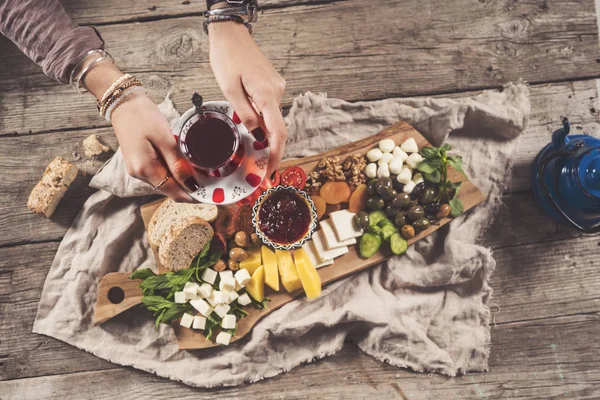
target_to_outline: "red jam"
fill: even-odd
[[[270,193],[261,204],[258,216],[259,228],[270,240],[276,243],[285,245],[297,242],[303,238],[307,233],[309,229],[311,220],[311,215],[309,207],[306,201],[302,196],[295,192],[290,190],[281,190]]]

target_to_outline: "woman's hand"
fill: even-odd
[[[283,156],[284,147],[287,137],[287,130],[281,112],[280,105],[285,87],[285,81],[271,65],[253,39],[244,25],[234,22],[218,22],[209,25],[210,63],[216,79],[225,97],[232,105],[243,123],[260,142],[264,138],[266,129],[271,151],[271,158],[269,164],[269,174],[278,168]]]

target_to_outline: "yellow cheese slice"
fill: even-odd
[[[272,289],[279,292],[279,279],[278,264],[277,257],[275,253],[265,246],[261,247],[262,260],[263,266],[265,270],[265,284],[272,288]]]
[[[301,248],[294,251],[294,258],[298,274],[305,292],[308,299],[313,299],[319,297],[321,294],[321,288],[322,284],[320,276],[305,250]]]
[[[245,269],[252,275],[256,271],[258,267],[262,265],[262,260],[260,247],[256,249],[248,250],[248,258],[240,262],[240,268]]]
[[[264,282],[265,276],[264,267],[260,265],[253,274],[250,282],[245,288],[248,293],[252,298],[258,302],[262,302],[265,298],[264,293]]]
[[[292,292],[298,290],[302,288],[302,284],[298,275],[297,270],[292,258],[291,252],[286,250],[276,250],[276,254],[278,263],[278,267],[281,278],[281,281],[283,285],[288,292]]]

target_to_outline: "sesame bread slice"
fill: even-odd
[[[189,268],[196,255],[199,254],[206,244],[212,239],[214,232],[209,223],[203,219],[198,217],[188,217],[170,229],[164,237],[160,244],[159,251],[159,258],[162,265],[166,268],[172,271],[176,271]]]
[[[159,246],[163,238],[172,227],[178,225],[180,222],[189,217],[199,217],[208,222],[212,222],[217,218],[218,212],[217,206],[213,205],[198,203],[178,203],[168,198],[160,205],[153,215],[148,225],[148,241],[154,246]]]

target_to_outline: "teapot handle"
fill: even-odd
[[[566,137],[570,134],[570,123],[567,117],[560,117],[563,124],[562,128],[557,130],[552,133],[552,146],[555,150],[559,150],[570,140]]]

